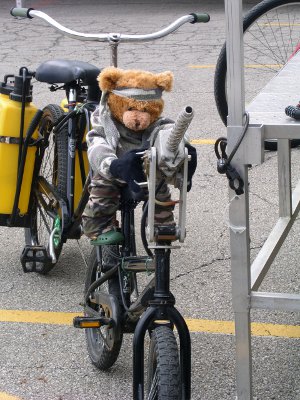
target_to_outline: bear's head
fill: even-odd
[[[113,117],[118,121],[128,128],[136,132],[144,130],[151,124],[159,118],[162,112],[164,105],[162,98],[162,91],[171,91],[173,80],[173,75],[170,71],[156,74],[150,72],[139,70],[124,70],[113,67],[109,67],[102,70],[98,78],[100,89],[108,94],[107,104]]]

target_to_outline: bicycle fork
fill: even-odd
[[[149,302],[150,306],[143,315],[139,321],[136,327],[133,339],[133,400],[144,400],[144,340],[146,331],[155,323],[159,324],[159,321],[170,321],[171,325],[176,327],[179,336],[180,352],[181,391],[181,400],[189,400],[191,395],[191,344],[189,331],[184,319],[177,309],[174,307],[175,301],[174,297],[170,291],[170,246],[165,243],[158,243],[155,249],[156,270],[154,299]]]

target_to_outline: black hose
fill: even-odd
[[[153,258],[153,254],[151,250],[148,247],[148,242],[146,236],[146,223],[148,208],[148,200],[143,207],[143,212],[141,220],[141,238],[143,246],[145,250],[149,257]]]
[[[115,266],[104,274],[98,279],[94,282],[91,285],[88,289],[85,295],[85,302],[86,304],[89,300],[89,297],[91,293],[109,279],[118,269],[119,265],[117,265]]]
[[[229,155],[227,160],[227,164],[231,164],[230,163],[238,149],[242,141],[243,140],[248,128],[249,124],[249,113],[247,112],[244,113],[245,121],[245,122],[242,133],[241,134],[230,155]]]
[[[19,138],[20,137],[19,149],[18,160],[18,168],[20,165],[22,152],[23,144],[24,129],[25,119],[26,96],[26,80],[27,72],[28,72],[27,68],[23,67],[22,70],[22,79],[23,77],[22,84],[22,91],[21,110],[20,130]]]

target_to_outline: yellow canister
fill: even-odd
[[[11,94],[13,93],[14,87],[2,82],[0,85],[0,214],[11,214],[13,207],[16,189],[18,169],[19,145],[12,143],[14,138],[20,138],[20,131],[22,102],[11,98]],[[24,171],[22,184],[18,206],[20,215],[27,214],[35,160],[36,147],[28,147]],[[26,132],[37,109],[30,101],[26,101],[25,105],[24,126],[24,139]],[[37,139],[38,135],[37,129],[31,138]],[[25,99],[31,99],[30,96]]]

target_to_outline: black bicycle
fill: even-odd
[[[246,13],[243,20],[244,42],[244,52],[245,96],[246,104],[250,102],[258,93],[300,48],[300,37],[298,28],[300,21],[300,2],[292,0],[264,0],[253,7]],[[226,78],[227,74],[226,43],[223,46],[218,59],[215,72],[214,89],[216,103],[219,114],[225,126],[227,124],[228,109],[227,100],[227,89]],[[277,150],[277,140],[267,140],[265,143],[265,149],[270,150]],[[300,140],[295,139],[290,141],[292,147],[300,145]]]
[[[133,344],[133,399],[144,399],[144,342],[146,331],[150,336],[147,375],[147,399],[171,400],[190,399],[191,371],[191,348],[189,331],[183,318],[175,306],[175,298],[170,291],[170,256],[171,250],[178,247],[173,245],[174,240],[183,242],[185,237],[185,222],[188,160],[189,156],[182,139],[192,117],[192,109],[188,107],[178,118],[167,141],[165,131],[163,137],[159,134],[152,148],[144,152],[144,170],[148,172],[148,201],[144,203],[141,221],[141,236],[147,256],[138,256],[136,252],[134,211],[138,203],[132,196],[127,186],[122,190],[120,207],[121,215],[120,227],[125,239],[121,245],[113,245],[95,246],[90,259],[85,286],[84,316],[74,318],[74,327],[86,328],[86,340],[88,352],[92,363],[101,370],[107,370],[116,362],[121,348],[124,333],[134,333]],[[177,225],[162,225],[154,223],[154,209],[156,193],[166,181],[179,189],[180,196],[178,201],[173,201],[173,205],[179,204],[179,216]],[[140,292],[137,276],[143,273],[155,275]],[[174,326],[178,331],[179,343],[174,332]],[[149,231],[150,246],[147,240],[146,230]],[[157,175],[162,177],[157,185]]]

